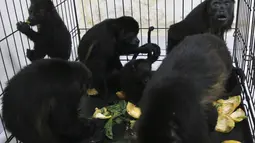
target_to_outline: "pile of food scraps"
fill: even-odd
[[[141,114],[141,110],[133,104],[124,100],[119,100],[121,101],[117,101],[115,104],[108,106],[104,107],[100,109],[96,108],[94,113],[92,117],[93,118],[107,120],[104,126],[105,130],[105,134],[109,139],[113,139],[114,135],[113,136],[112,128],[115,124],[119,124],[124,123],[129,126],[130,129],[132,129],[135,122],[140,116]]]
[[[215,130],[218,132],[224,133],[228,133],[234,129],[236,123],[240,122],[246,118],[245,112],[240,108],[238,108],[241,102],[241,96],[233,96],[226,100],[220,99],[213,103],[216,108],[217,108],[218,114],[217,125],[216,123]]]

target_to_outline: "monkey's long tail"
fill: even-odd
[[[149,26],[148,35],[148,43],[151,43],[151,32],[155,29],[152,25],[150,28]]]
[[[147,38],[149,44],[150,42],[151,44],[151,33],[154,29],[154,27],[152,25],[150,28],[149,26],[148,33],[148,40]],[[139,54],[140,53],[137,53],[133,55],[132,60],[136,59]]]

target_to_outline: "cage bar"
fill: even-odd
[[[153,70],[157,69],[163,59],[166,55],[167,37],[167,31],[170,25],[180,21],[194,8],[204,0],[120,0],[53,0],[55,7],[71,33],[72,41],[72,51],[70,60],[75,60],[77,57],[77,48],[81,38],[91,27],[107,18],[116,18],[123,15],[131,15],[138,21],[140,28],[138,36],[140,40],[140,45],[147,43],[147,33],[149,26],[154,26],[155,29],[152,33],[152,42],[158,44],[161,48],[161,55],[158,61],[153,64]],[[235,21],[232,29],[225,35],[225,39],[232,53],[234,65],[241,68],[245,71],[245,80],[240,82],[242,86],[242,97],[245,111],[248,116],[248,122],[253,141],[255,143],[255,98],[254,94],[255,90],[255,20],[255,0],[236,0],[236,6]],[[1,96],[8,80],[22,68],[30,63],[25,54],[26,49],[31,49],[33,46],[33,42],[16,30],[16,23],[19,21],[24,21],[28,16],[28,8],[30,4],[30,0],[21,0],[17,1],[13,0],[2,0],[0,3],[0,84],[0,93]],[[0,143],[1,141],[1,135],[3,135],[3,142],[9,143],[12,142],[19,142],[11,134],[6,131],[4,124],[0,123]],[[121,56],[120,58],[123,64],[127,63],[132,57],[130,56]],[[139,55],[138,58],[146,58],[146,55]],[[1,113],[0,115],[1,121],[2,121]]]

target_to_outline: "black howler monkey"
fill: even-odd
[[[119,55],[127,54],[134,49],[138,48],[139,44],[139,39],[138,41],[137,35],[139,30],[139,26],[136,20],[131,17],[127,16],[123,16],[115,19],[107,19],[95,25],[85,33],[85,34],[82,38],[78,47],[78,58],[82,63],[86,64],[93,74],[93,83],[91,88],[96,92],[90,94],[98,94],[97,91],[102,94],[106,93],[106,87],[105,80],[108,75],[111,74],[114,69],[120,70],[123,67],[119,59]]]
[[[161,53],[160,48],[159,46],[153,43],[151,43],[151,31],[153,31],[154,27],[150,27],[148,33],[148,43],[138,48],[142,48],[151,49],[151,53],[148,53],[148,58],[146,59],[137,59],[135,58],[139,55],[137,54],[134,55],[132,60],[125,64],[123,68],[121,69],[120,74],[120,87],[125,96],[125,99],[135,104],[137,104],[139,101],[142,95],[144,89],[147,83],[150,79],[152,75],[152,65],[159,57]]]
[[[107,88],[106,80],[108,76],[112,74],[114,70],[118,71],[123,67],[118,56],[122,55],[126,55],[138,53],[147,53],[151,52],[151,49],[142,48],[138,48],[140,42],[137,36],[139,30],[139,26],[137,21],[133,18],[128,16],[124,16],[114,19],[107,19],[97,24],[87,31],[81,40],[78,49],[78,58],[82,63],[86,64],[93,74],[93,83],[91,88],[93,92],[90,92],[90,95],[94,95],[99,93],[103,94],[107,93]]]
[[[17,29],[24,34],[31,40],[34,42],[34,50],[27,49],[27,58],[32,62],[36,60],[43,59],[47,55],[52,58],[59,58],[64,60],[68,60],[70,56],[71,50],[71,36],[66,26],[60,17],[55,8],[51,0],[31,0],[31,4],[29,8],[29,16],[27,22],[17,22]],[[38,33],[29,27],[31,26],[36,26],[36,24],[38,28]]]
[[[231,56],[223,40],[211,34],[197,34],[199,35],[188,36],[167,55],[158,69],[153,75],[151,79],[148,83],[144,91],[140,104],[142,114],[137,122],[136,127],[137,135],[139,143],[157,142],[162,143],[172,142],[181,143],[210,143],[208,124],[206,120],[206,111],[215,99],[217,99],[224,94],[224,84],[231,72],[232,66]]]
[[[8,131],[9,131],[19,140],[24,143],[77,143],[81,140],[88,138],[93,134],[94,125],[87,121],[79,121],[77,109],[79,105],[81,96],[85,94],[86,89],[92,76],[91,72],[82,63],[76,62],[70,62],[58,59],[40,59],[25,67],[19,72],[9,81],[7,86],[4,91],[2,101],[3,99],[3,117],[4,123]]]
[[[197,34],[209,32],[209,33],[214,34],[218,36],[223,39],[223,34],[230,29],[233,22],[234,16],[234,5],[235,1],[233,0],[206,0],[200,4],[195,8],[187,15],[185,19],[184,19],[178,23],[171,25],[168,31],[168,40],[167,53],[168,53],[181,41],[187,36]]]

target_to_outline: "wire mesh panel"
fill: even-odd
[[[180,21],[194,8],[204,0],[77,0],[77,7],[79,23],[80,30],[82,35],[90,28],[99,22],[107,18],[114,18],[119,17],[124,15],[133,17],[139,22],[140,30],[138,36],[141,46],[147,42],[147,33],[149,26],[154,26],[155,30],[152,32],[151,37],[153,43],[157,43],[161,48],[161,55],[158,60],[152,65],[153,71],[159,66],[161,61],[165,57],[166,51],[167,31],[170,25]],[[227,44],[229,45],[231,52],[233,45],[233,30],[230,30],[225,36],[227,40]],[[122,63],[124,64],[132,58],[132,56],[121,56]],[[139,58],[145,58],[145,55],[141,54]]]
[[[181,20],[194,8],[204,0],[53,0],[55,6],[58,12],[65,23],[72,36],[72,51],[70,60],[76,59],[77,55],[77,47],[81,38],[88,29],[107,18],[114,18],[126,15],[134,17],[138,21],[140,28],[138,36],[141,46],[147,42],[147,32],[149,26],[154,26],[155,28],[151,35],[152,42],[158,44],[161,48],[161,55],[158,61],[153,64],[153,70],[155,70],[160,64],[166,53],[167,31],[169,26]],[[14,75],[24,66],[31,63],[26,57],[25,49],[31,49],[34,43],[27,39],[28,38],[16,30],[16,23],[19,21],[25,21],[28,16],[28,8],[30,4],[30,0],[1,0],[0,3],[0,93],[2,93],[7,81]],[[245,70],[246,76],[246,83],[247,87],[242,96],[245,100],[246,110],[249,116],[249,120],[251,131],[254,137],[254,100],[254,89],[255,79],[253,78],[255,65],[252,64],[255,60],[254,55],[255,17],[253,8],[254,6],[254,0],[238,0],[236,6],[237,13],[235,17],[237,20],[237,24],[234,19],[233,29],[226,33],[225,38],[229,49],[238,60],[238,65]],[[2,134],[4,138],[2,142],[7,142],[16,141],[3,129]],[[122,63],[124,64],[131,59],[131,56],[121,56]],[[235,24],[238,27],[233,35]],[[139,55],[138,58],[145,58],[145,55]],[[0,125],[0,134],[1,132],[1,123]],[[234,40],[234,36],[235,34],[235,43]],[[0,137],[0,143],[2,141]]]
[[[243,84],[243,93],[242,97],[244,100],[244,107],[248,116],[249,126],[250,124],[251,133],[253,137],[253,142],[255,142],[255,98],[254,94],[255,90],[255,79],[254,75],[255,67],[255,60],[254,47],[255,42],[254,38],[255,34],[254,35],[255,29],[255,16],[254,5],[255,1],[253,0],[239,0],[238,3],[237,20],[235,34],[234,48],[233,55],[235,59],[235,62],[236,66],[240,67],[244,70],[245,74],[245,81],[241,84]]]
[[[25,54],[26,49],[30,49],[33,48],[33,42],[29,40],[26,36],[17,31],[16,24],[19,21],[25,21],[28,17],[28,8],[30,5],[30,0],[1,0],[0,3],[0,91],[1,95],[7,81],[14,75],[23,67],[31,62],[26,58],[26,52]],[[78,45],[79,40],[78,31],[78,22],[76,10],[76,6],[75,1],[71,0],[52,0],[55,6],[57,11],[62,19],[65,23],[72,36],[72,52],[69,60],[74,60],[77,56],[76,48]],[[0,123],[0,142],[4,142],[10,136],[3,129],[2,123]],[[11,136],[7,142],[9,142],[12,138]],[[37,30],[36,27],[32,29]]]
[[[26,49],[30,49],[33,47],[33,43],[24,35],[17,31],[16,26],[17,21],[25,21],[28,16],[28,7],[30,4],[30,0],[21,0],[17,1],[13,0],[6,0],[4,1],[0,1],[0,32],[0,59],[1,67],[0,71],[1,87],[5,84],[5,81],[9,80],[13,75],[17,73],[17,71],[25,65],[29,64],[30,62],[26,57],[25,53]],[[58,12],[65,23],[71,34],[72,38],[72,48],[73,46],[70,60],[74,60],[77,56],[76,48],[79,40],[77,34],[78,36],[78,26],[76,18],[75,1],[69,0],[53,0],[54,3]]]

